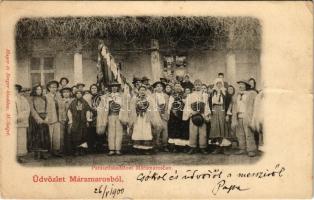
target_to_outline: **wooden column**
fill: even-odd
[[[80,52],[75,52],[74,55],[74,81],[75,85],[76,83],[83,82],[83,68],[82,53]]]
[[[237,80],[236,79],[236,56],[234,52],[230,51],[229,51],[226,56],[226,79],[229,83],[230,84],[234,85],[235,84]]]
[[[226,79],[229,83],[230,84],[235,85],[236,81],[237,81],[236,66],[236,55],[234,49],[234,27],[232,24],[229,28],[228,41],[227,45],[226,64]]]
[[[151,57],[152,77],[152,82],[158,81],[161,76],[162,69],[161,66],[160,56],[159,49],[159,44],[158,40],[154,39],[152,39],[151,42],[151,50],[152,48]]]

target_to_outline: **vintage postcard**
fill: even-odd
[[[243,199],[311,198],[313,183],[313,3],[309,1],[259,2],[242,1],[192,2],[180,1],[100,2],[53,1],[41,2],[5,1],[0,3],[1,95],[0,198],[29,199]]]

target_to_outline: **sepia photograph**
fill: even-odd
[[[19,19],[15,27],[16,67],[16,91],[17,161],[26,166],[78,166],[95,164],[126,165],[148,165],[165,164],[170,165],[253,164],[263,157],[263,115],[262,102],[264,97],[262,83],[260,58],[261,54],[262,26],[257,18],[245,16],[235,17],[191,16],[109,16],[107,17],[40,17]]]
[[[21,199],[278,199],[311,199],[313,192],[313,2],[307,1],[41,1],[5,1],[0,3],[0,81],[0,115],[0,198]]]

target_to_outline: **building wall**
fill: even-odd
[[[191,76],[192,81],[198,78],[207,84],[211,84],[220,72],[226,73],[226,51],[212,51],[206,50],[208,51],[192,51],[187,54],[187,71]],[[74,52],[70,52],[66,53],[62,52],[57,52],[53,49],[49,49],[49,41],[41,40],[34,42],[34,54],[44,54],[46,53],[55,55],[55,80],[59,80],[63,76],[67,77],[70,81],[70,85],[74,84]],[[122,68],[122,72],[130,82],[134,76],[139,77],[147,76],[152,79],[151,56],[149,52],[132,52],[122,56],[123,65]],[[260,82],[260,56],[258,51],[235,51],[236,65],[236,80],[247,79],[253,76],[257,81],[257,88],[259,88]],[[97,70],[96,71],[97,57],[97,49],[94,51],[89,51],[83,50],[82,54],[83,64],[83,81],[88,87],[92,84],[96,82]],[[16,82],[26,87],[31,87],[30,68],[29,70],[30,58],[25,58],[17,61],[17,65]],[[163,63],[163,56],[161,52],[160,57]],[[227,76],[225,81],[228,81]]]
[[[226,61],[225,57],[225,53],[222,51],[200,51],[198,52],[193,52],[189,54],[187,58],[188,64],[187,63],[188,72],[191,76],[191,80],[200,79],[204,84],[209,84],[213,83],[219,72],[225,73]]]
[[[134,76],[137,77],[142,78],[140,77],[146,76],[151,79],[152,77],[151,58],[149,53],[130,53],[126,55],[125,54],[123,61],[123,66],[122,70],[121,70],[123,74],[127,79],[127,80],[132,81],[132,80]]]

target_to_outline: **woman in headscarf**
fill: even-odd
[[[69,126],[68,131],[70,134],[70,154],[78,155],[82,155],[83,153],[82,151],[78,151],[80,150],[79,146],[86,142],[87,128],[87,112],[91,110],[89,105],[88,104],[83,98],[83,93],[81,90],[77,90],[75,94],[74,95],[74,99],[71,103],[68,110],[68,115],[69,123],[68,121]]]
[[[215,81],[213,90],[212,94],[210,98],[210,105],[212,113],[211,126],[209,138],[211,139],[220,138],[225,138],[227,137],[227,133],[225,130],[225,117],[226,119],[225,110],[225,101],[226,93],[223,80],[221,78],[217,78]],[[223,150],[221,148],[217,148],[213,153],[219,153]]]
[[[47,100],[45,96],[43,96],[43,87],[39,85],[37,85],[33,87],[31,94],[30,109],[31,109],[30,124],[30,132],[32,140],[31,141],[31,149],[34,153],[35,160],[36,159],[47,159],[47,154],[46,154],[50,149],[50,144],[51,146],[50,140],[49,129],[47,117]]]
[[[153,98],[147,95],[147,88],[143,85],[139,87],[138,94],[132,98],[131,102],[130,117],[130,124],[132,136],[133,143],[133,147],[137,153],[151,154],[153,146],[152,141],[153,137],[152,136],[152,128],[157,130],[162,128],[162,122],[159,113],[154,111],[152,108],[153,105],[156,105]]]

